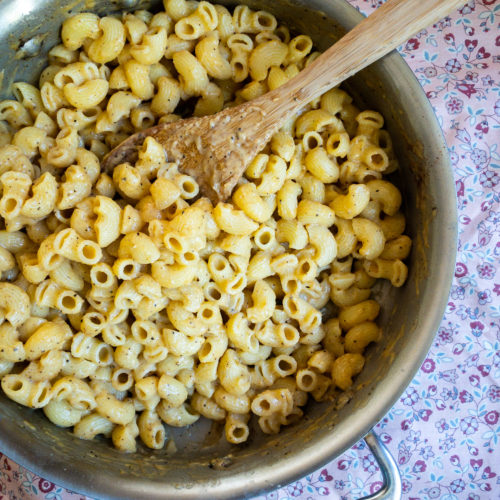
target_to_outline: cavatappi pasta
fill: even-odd
[[[82,440],[106,435],[120,451],[135,451],[138,436],[147,447],[161,449],[169,438],[168,426],[189,426],[201,416],[224,422],[227,441],[243,443],[249,435],[249,420],[253,414],[263,432],[273,433],[301,418],[307,400],[333,400],[353,386],[353,379],[363,368],[365,347],[383,336],[376,320],[381,306],[370,295],[377,278],[384,278],[398,288],[406,281],[411,239],[405,235],[400,191],[382,176],[399,168],[380,113],[358,110],[347,93],[337,88],[326,93],[293,118],[252,161],[228,202],[215,205],[200,195],[196,180],[182,173],[182,165],[169,163],[160,144],[147,137],[135,164],[120,164],[111,172],[101,171],[100,159],[130,134],[157,123],[214,113],[277,88],[316,58],[309,36],[294,36],[269,13],[238,5],[233,11],[204,1],[164,0],[164,10],[154,14],[143,10],[114,17],[82,13],[63,21],[62,44],[53,48],[37,87],[24,83],[14,84],[14,98],[0,102],[0,373],[3,392],[19,404],[41,409],[55,425],[71,428]]]

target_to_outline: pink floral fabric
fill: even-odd
[[[411,38],[400,50],[422,85],[435,110],[447,141],[455,175],[459,213],[459,245],[455,276],[446,312],[432,348],[416,377],[397,403],[375,428],[398,462],[403,482],[403,498],[411,500],[487,500],[500,498],[500,235],[500,0],[470,0],[463,7],[435,25]],[[376,463],[363,441],[359,442],[346,453],[309,476],[258,499],[263,500],[355,499],[377,491],[381,485],[381,477]],[[0,499],[86,500],[83,496],[68,491],[31,473],[0,454]],[[379,0],[348,0],[366,15],[383,2]]]

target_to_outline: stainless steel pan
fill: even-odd
[[[288,483],[314,470],[340,454],[365,435],[392,406],[412,379],[426,355],[442,317],[453,271],[456,246],[456,215],[454,183],[442,134],[430,105],[415,77],[399,55],[393,53],[349,81],[346,85],[359,102],[383,113],[394,142],[401,165],[396,181],[403,192],[408,223],[407,230],[415,241],[409,264],[409,280],[401,290],[381,288],[377,295],[384,303],[382,320],[384,340],[369,351],[365,369],[356,381],[354,398],[339,412],[329,404],[310,405],[301,423],[286,429],[278,436],[264,436],[256,432],[247,444],[233,448],[220,440],[220,429],[204,421],[192,429],[173,433],[178,450],[177,454],[143,449],[132,455],[121,455],[105,441],[86,442],[74,438],[69,431],[51,425],[41,413],[24,408],[0,395],[0,450],[33,471],[73,490],[102,498],[158,499],[163,498],[185,499],[247,497]],[[126,9],[146,8],[155,2],[131,0],[0,0],[0,41],[1,95],[10,96],[9,85],[16,80],[35,82],[46,61],[47,50],[57,43],[60,24],[68,14],[91,10],[101,14]],[[312,37],[317,47],[324,49],[360,21],[361,15],[343,0],[237,0],[257,9],[266,8],[289,26]],[[378,447],[375,436],[367,439],[379,457],[387,456]],[[389,478],[388,494],[397,496],[399,486]]]

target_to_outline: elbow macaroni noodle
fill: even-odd
[[[123,14],[122,18],[80,13],[63,22],[60,45],[52,49],[38,87],[21,82],[13,85],[15,98],[0,102],[0,373],[2,390],[10,399],[32,408],[42,408],[48,419],[86,440],[103,433],[120,451],[135,452],[138,438],[149,448],[161,449],[169,438],[165,426],[189,426],[201,416],[224,422],[225,439],[236,444],[247,441],[252,414],[264,433],[275,433],[300,419],[307,400],[347,402],[365,362],[365,347],[382,339],[383,331],[375,322],[381,306],[369,296],[378,277],[402,287],[409,272],[404,262],[411,250],[398,188],[382,176],[398,168],[390,138],[377,111],[358,111],[347,93],[335,87],[274,135],[268,147],[254,158],[230,199],[215,206],[200,194],[196,181],[182,172],[182,166],[168,162],[161,146],[152,138],[146,139],[135,164],[123,163],[110,172],[101,171],[100,158],[132,133],[157,123],[178,120],[179,103],[192,102],[193,115],[211,114],[280,86],[317,57],[308,35],[292,36],[271,14],[238,5],[233,12],[205,1],[164,0],[165,11],[154,15],[144,11]]]

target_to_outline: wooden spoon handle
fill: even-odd
[[[301,72],[293,79],[277,89],[284,101],[293,100],[298,108],[314,99],[388,53],[413,35],[449,14],[453,10],[464,4],[465,0],[389,0],[366,18],[320,56],[307,68]]]

